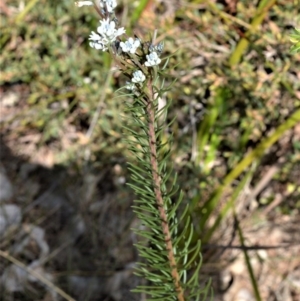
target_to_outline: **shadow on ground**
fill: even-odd
[[[85,171],[78,170],[73,166],[56,166],[51,169],[29,162],[25,158],[14,156],[11,151],[5,144],[2,136],[1,141],[1,186],[0,229],[1,235],[0,248],[4,252],[0,261],[1,289],[1,300],[56,300],[57,294],[41,279],[37,280],[33,275],[24,271],[24,265],[30,268],[77,300],[138,300],[138,296],[129,292],[138,282],[132,272],[137,255],[133,246],[136,238],[131,234],[130,227],[136,222],[130,207],[133,199],[124,184],[123,176],[118,175],[118,170],[120,166],[116,163],[109,166],[102,161],[99,168],[91,166],[86,167]],[[13,258],[17,260],[16,266],[12,262]],[[4,256],[9,253],[8,257]]]

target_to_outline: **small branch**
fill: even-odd
[[[252,246],[234,245],[226,245],[208,244],[203,244],[203,248],[214,249],[218,248],[221,249],[230,249],[249,250],[268,250],[284,248],[286,249],[287,248],[299,246],[299,243],[294,243],[296,244],[289,243],[291,244],[272,245],[258,245]]]
[[[21,268],[27,272],[42,283],[65,299],[69,301],[76,301],[73,298],[58,287],[41,274],[30,268],[29,268],[24,264],[15,258],[10,255],[6,252],[0,250],[0,256],[6,259],[17,266]]]
[[[154,190],[157,204],[160,216],[165,243],[166,244],[167,254],[171,269],[171,274],[175,284],[177,295],[179,301],[185,301],[184,292],[180,282],[180,277],[178,272],[177,265],[175,257],[173,250],[173,246],[170,232],[169,225],[167,221],[167,214],[165,210],[164,201],[162,196],[161,187],[161,179],[159,173],[157,159],[156,139],[155,130],[155,116],[154,107],[153,103],[155,98],[154,93],[152,80],[149,79],[147,84],[149,91],[149,99],[146,108],[148,116],[149,129],[148,131],[149,137],[150,157],[152,169],[152,174],[154,185]]]

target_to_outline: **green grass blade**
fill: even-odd
[[[250,278],[252,286],[254,291],[255,297],[257,301],[262,301],[259,290],[258,286],[253,270],[249,256],[246,248],[243,248],[243,251],[246,263],[247,268]],[[240,226],[235,212],[234,213],[234,218],[236,221],[237,228],[241,245],[243,246],[241,247],[245,247],[245,242],[242,230]]]
[[[264,0],[260,2],[260,3],[255,16],[254,17],[251,23],[251,29],[246,32],[245,37],[240,40],[237,45],[235,49],[231,55],[229,59],[229,64],[231,67],[237,65],[240,61],[249,44],[249,38],[251,35],[263,21],[264,20],[269,9],[275,4],[276,0]]]
[[[130,23],[131,25],[129,30],[128,28],[128,33],[130,36],[133,27],[134,27],[135,24],[139,19],[143,12],[150,0],[140,0],[138,5],[133,12],[131,16]]]
[[[200,229],[203,229],[209,217],[218,203],[225,189],[232,184],[233,181],[254,162],[262,157],[266,150],[270,148],[274,143],[280,139],[285,132],[293,127],[300,122],[300,109],[298,109],[281,125],[271,135],[265,139],[253,150],[249,154],[245,156],[243,160],[235,166],[235,167],[225,178],[222,185],[217,188],[213,195],[211,199],[207,201],[202,208],[201,211],[203,214],[200,224]],[[193,203],[196,203],[193,199]]]
[[[218,118],[222,113],[224,105],[224,102],[228,99],[229,95],[229,90],[225,87],[221,87],[216,90],[216,95],[213,102],[208,109],[208,111],[203,120],[201,124],[197,134],[198,148],[198,153],[195,164],[199,167],[199,164],[204,164],[203,169],[206,170],[205,162],[203,162],[205,155],[205,147],[208,143],[212,149],[211,154],[210,152],[210,157],[214,157],[214,151],[216,150],[219,141],[216,141],[212,131],[216,123]]]
[[[29,1],[25,7],[17,16],[15,20],[15,23],[18,24],[25,18],[28,13],[35,5],[38,1],[39,0],[33,0]]]
[[[203,243],[208,243],[211,238],[213,234],[218,228],[222,221],[226,216],[230,209],[234,208],[235,202],[241,192],[252,177],[254,172],[257,165],[253,164],[252,168],[250,169],[240,182],[239,184],[234,191],[230,199],[221,210],[217,218],[212,227],[209,228],[208,232],[207,232],[202,240]]]

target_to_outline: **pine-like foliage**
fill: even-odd
[[[168,58],[160,58],[163,51],[163,43],[155,44],[156,32],[151,41],[144,42],[139,38],[128,38],[125,42],[119,38],[126,33],[124,27],[118,28],[118,23],[114,10],[116,6],[116,0],[100,0],[97,5],[92,1],[80,1],[75,4],[79,7],[92,4],[102,19],[96,31],[92,31],[89,39],[91,47],[101,51],[109,51],[116,65],[123,75],[129,79],[125,88],[132,92],[123,95],[126,100],[127,111],[126,120],[127,143],[135,159],[128,165],[132,175],[132,181],[129,185],[133,188],[138,198],[133,207],[142,224],[142,228],[134,230],[141,239],[137,246],[141,259],[137,273],[146,280],[146,285],[138,287],[135,291],[145,293],[150,297],[146,300],[172,301],[205,300],[210,288],[209,283],[203,286],[199,285],[199,279],[201,264],[200,242],[191,244],[194,232],[192,223],[188,214],[189,208],[183,205],[183,196],[176,183],[177,179],[170,167],[170,154],[171,136],[165,135],[165,131],[171,125],[166,123],[167,111],[169,104],[159,109],[159,100],[170,87],[164,88],[164,80]],[[165,61],[164,67],[159,66]]]
[[[209,284],[202,288],[199,285],[199,273],[201,265],[200,242],[190,250],[190,244],[193,234],[193,227],[188,214],[188,205],[182,210],[183,197],[176,182],[177,176],[171,181],[173,170],[169,167],[171,137],[163,143],[162,137],[169,125],[165,122],[168,105],[158,110],[158,101],[168,89],[164,89],[164,81],[160,85],[159,76],[152,72],[145,87],[135,94],[125,95],[130,99],[126,102],[130,121],[126,128],[129,135],[127,141],[136,161],[130,164],[129,168],[132,174],[133,183],[129,184],[134,190],[138,197],[133,208],[138,217],[142,222],[143,230],[133,230],[144,239],[137,246],[139,253],[146,261],[140,263],[138,274],[148,280],[149,286],[138,287],[135,291],[147,293],[151,300],[204,300],[209,290]],[[159,72],[161,77],[165,76],[163,72]],[[180,218],[176,215],[181,211]],[[181,221],[185,222],[181,226]]]

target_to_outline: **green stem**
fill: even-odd
[[[256,148],[246,155],[242,161],[235,166],[235,167],[225,178],[222,185],[217,188],[212,197],[212,198],[205,203],[201,210],[203,214],[200,224],[200,229],[203,229],[209,217],[218,203],[225,189],[232,184],[233,181],[244,171],[248,168],[250,164],[259,159],[263,156],[266,150],[270,148],[273,144],[279,140],[285,132],[293,127],[300,122],[300,109],[298,109],[281,125],[274,131],[272,135],[263,140]]]
[[[254,272],[252,267],[250,258],[248,254],[247,248],[245,248],[245,242],[242,230],[239,223],[237,216],[235,211],[232,213],[234,214],[234,218],[236,223],[240,241],[244,255],[247,267],[251,282],[254,292],[256,300],[258,301],[262,301],[259,291],[256,279],[255,278]]]
[[[155,96],[152,80],[148,80],[147,84],[149,92],[149,100],[146,107],[148,118],[149,132],[148,130],[150,153],[150,158],[152,170],[152,174],[154,186],[154,191],[159,212],[161,223],[163,233],[166,246],[167,254],[170,265],[171,271],[171,275],[173,279],[177,293],[178,301],[185,301],[183,288],[182,288],[180,280],[180,276],[177,267],[171,235],[171,233],[168,222],[168,218],[161,189],[161,179],[160,177],[157,159],[157,153],[156,144],[157,146],[155,131],[155,110],[153,102],[154,102]]]
[[[269,9],[275,4],[276,0],[262,0],[260,3],[256,13],[251,23],[251,28],[246,32],[245,37],[240,40],[237,45],[235,49],[231,55],[229,59],[229,65],[232,67],[236,65],[240,62],[242,56],[246,50],[249,44],[249,39],[252,34],[263,21],[265,18],[267,14]]]

